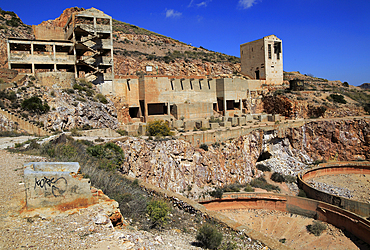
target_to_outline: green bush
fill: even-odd
[[[256,166],[258,170],[260,170],[264,172],[270,172],[271,170],[272,169],[268,166],[266,166],[262,164],[257,164],[257,166]]]
[[[220,233],[217,229],[207,223],[200,228],[199,229],[196,236],[196,240],[200,242],[204,248],[209,249],[217,249],[220,245],[222,241],[223,237],[222,233]]]
[[[124,158],[124,154],[122,148],[121,148],[117,145],[111,142],[110,142],[103,145],[99,145],[88,147],[86,150],[87,154],[96,158],[103,160],[101,164],[99,166],[100,169],[113,170],[114,170],[121,166],[123,162]]]
[[[314,221],[313,224],[307,225],[306,227],[308,231],[309,232],[315,235],[315,236],[319,236],[321,235],[323,231],[327,229],[327,226],[323,223],[320,221]]]
[[[45,100],[44,105],[40,98],[36,96],[31,97],[31,98],[23,100],[22,104],[21,105],[22,109],[26,110],[40,114],[45,113],[47,113],[50,109],[49,105],[48,105]]]
[[[127,136],[128,134],[129,133],[125,130],[121,130],[119,129],[115,131],[122,136]]]
[[[170,207],[166,201],[162,200],[152,200],[147,204],[147,208],[146,209],[150,219],[152,223],[152,227],[161,227],[165,225],[167,223],[168,219],[168,214],[170,211]]]
[[[100,100],[98,101],[104,104],[107,104],[108,102],[108,101],[104,95],[100,93],[95,96],[95,98],[98,100]]]
[[[226,185],[223,187],[223,191],[226,192],[240,192],[241,185],[238,183],[234,183],[232,184]]]
[[[268,183],[267,182],[264,177],[260,177],[256,179],[255,179],[250,182],[250,184],[252,187],[264,189],[268,191],[274,191],[272,190],[279,191],[280,191],[280,188],[278,186],[272,185]]]
[[[167,136],[172,135],[172,133],[167,123],[161,120],[154,120],[156,121],[148,122],[147,125],[147,133],[151,136]]]
[[[284,175],[280,174],[281,173],[274,172],[271,177],[271,180],[275,181],[273,182],[277,182],[281,183],[285,181]]]
[[[204,144],[202,144],[198,147],[206,151],[208,151],[208,145]]]
[[[210,192],[210,196],[215,197],[213,198],[218,198],[218,199],[222,198],[223,193],[224,193],[223,189],[219,188],[216,188],[214,191]]]
[[[344,96],[339,94],[329,94],[331,95],[326,98],[330,101],[336,102],[334,103],[339,103],[346,104],[347,102],[344,98]]]
[[[253,187],[252,189],[252,186],[249,184],[247,184],[244,189],[245,192],[254,192],[255,191]]]

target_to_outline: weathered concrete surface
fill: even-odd
[[[90,179],[83,179],[81,175],[79,175],[80,165],[76,162],[67,163],[59,162],[31,162],[24,165],[24,175],[26,191],[26,205],[28,209],[35,208],[57,206],[74,206],[74,204],[84,205],[93,203],[93,197],[90,190]]]
[[[295,196],[290,196],[268,193],[225,193],[222,199],[211,200],[199,202],[207,208],[207,209],[216,211],[232,209],[262,209],[275,210],[297,214],[327,222],[335,226],[346,230],[370,245],[370,221],[367,220],[358,215],[351,212],[323,202]]]
[[[329,163],[324,163],[319,165],[319,167],[306,171],[298,175],[298,181],[299,185],[306,193],[308,197],[331,204],[350,211],[364,217],[370,217],[370,204],[349,199],[317,190],[307,183],[312,178],[321,176],[325,175],[348,174],[370,174],[370,162],[333,162]]]

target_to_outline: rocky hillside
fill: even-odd
[[[328,121],[311,122],[299,128],[288,129],[284,137],[280,137],[274,132],[257,131],[224,143],[209,146],[208,151],[198,148],[194,148],[190,143],[179,140],[155,141],[133,138],[128,138],[119,143],[125,153],[126,158],[121,170],[124,174],[144,180],[159,187],[179,192],[185,192],[191,190],[190,195],[197,199],[203,188],[209,186],[221,186],[237,182],[242,183],[249,183],[251,179],[259,176],[261,172],[256,169],[256,164],[263,164],[270,167],[273,171],[289,175],[295,175],[300,171],[316,161],[343,160],[370,160],[370,120],[334,120]]]
[[[53,131],[70,130],[73,128],[90,129],[95,128],[108,128],[117,129],[119,126],[116,110],[112,102],[96,91],[91,83],[79,82],[69,89],[64,90],[54,89],[42,86],[38,86],[36,78],[30,77],[21,86],[10,88],[4,91],[0,91],[0,107],[25,118],[27,120],[35,123]],[[17,130],[17,125],[8,120],[4,117],[0,116],[0,127],[6,130]]]
[[[304,81],[304,90],[300,91],[292,91],[287,88],[278,90],[272,91],[263,98],[265,113],[280,114],[289,118],[305,118],[328,117],[358,116],[366,114],[370,112],[370,94],[358,87],[352,86],[345,82],[337,81],[329,81],[326,79],[300,74],[299,72],[284,72],[284,80],[288,81],[289,80],[298,79]]]
[[[10,37],[24,38],[27,39],[34,39],[33,32],[31,26],[24,24],[18,16],[13,12],[9,11],[5,11],[0,8],[0,68],[7,68],[7,54],[6,39]]]

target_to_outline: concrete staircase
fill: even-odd
[[[0,114],[7,118],[7,119],[16,123],[19,129],[23,130],[30,134],[34,134],[38,136],[48,136],[52,134],[52,131],[46,129],[42,127],[35,123],[29,121],[23,117],[0,108]]]
[[[337,229],[335,229],[332,225],[328,225],[328,229],[323,232],[320,236],[316,236],[307,232],[306,226],[313,223],[314,219],[309,218],[298,215],[281,213],[277,211],[269,212],[266,210],[224,210],[222,213],[232,219],[266,235],[277,240],[286,239],[284,244],[291,248],[296,249],[359,249],[353,242]]]

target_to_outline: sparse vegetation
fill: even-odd
[[[198,147],[206,151],[208,151],[208,145],[206,144],[202,144]]]
[[[280,191],[280,188],[277,186],[269,184],[264,177],[260,177],[256,179],[255,179],[250,182],[250,184],[252,187],[264,189],[268,191]]]
[[[271,170],[271,168],[270,167],[263,164],[257,164],[256,166],[258,170],[260,170],[264,172],[270,172]]]
[[[273,182],[277,182],[281,183],[284,182],[288,183],[292,183],[296,181],[296,178],[294,176],[288,175],[284,175],[277,172],[274,172],[271,176],[271,180],[275,181]]]
[[[166,201],[162,200],[158,200],[154,199],[148,203],[146,210],[152,223],[152,227],[160,227],[164,226],[167,222],[169,218],[168,219],[168,214],[170,211],[170,206]]]
[[[327,229],[327,227],[323,222],[319,221],[314,221],[313,224],[307,225],[306,227],[308,231],[309,232],[315,235],[315,236],[319,236],[321,235],[323,231]]]
[[[222,233],[219,232],[216,228],[209,224],[205,224],[200,228],[199,229],[197,233],[196,239],[202,244],[203,248],[210,249],[216,249],[221,245],[223,237]]]
[[[50,108],[46,101],[43,103],[41,99],[39,97],[35,96],[32,97],[24,100],[21,105],[22,109],[39,114],[47,113],[50,109]]]
[[[218,199],[222,198],[222,196],[224,192],[222,188],[216,188],[215,190],[209,193],[210,195],[211,196],[215,198],[219,198]]]
[[[327,97],[328,100],[333,102],[338,103],[346,104],[347,102],[344,98],[344,96],[339,94],[329,94],[331,95]]]
[[[100,93],[98,93],[95,97],[97,100],[100,100],[98,101],[104,104],[107,104],[108,102],[108,101],[104,95]]]
[[[161,120],[154,120],[156,121],[148,122],[147,125],[147,129],[148,135],[153,136],[168,136],[172,135],[172,133],[167,123]]]

